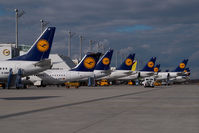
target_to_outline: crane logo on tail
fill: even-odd
[[[133,62],[132,59],[128,59],[130,58],[126,59],[125,63],[127,66],[131,66]]]
[[[91,69],[95,67],[96,62],[95,62],[94,58],[90,57],[87,57],[84,61],[84,65],[87,69]]]
[[[158,72],[159,69],[156,67],[154,68],[154,72]]]
[[[154,64],[151,60],[149,63],[148,61],[148,67],[151,68],[155,65]]]
[[[5,56],[9,56],[10,54],[10,50],[6,49],[5,50],[4,48],[3,53]]]
[[[49,44],[47,40],[41,39],[43,40],[39,40],[37,44],[37,48],[40,52],[44,52],[48,50],[49,48]]]
[[[103,57],[102,63],[105,65],[109,65],[110,61],[109,58],[105,57],[104,59]]]
[[[186,68],[185,67],[185,64],[184,63],[180,63],[179,67],[182,69]]]

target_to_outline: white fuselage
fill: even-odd
[[[170,78],[174,78],[178,76],[179,76],[180,72],[159,72],[155,77],[156,80],[165,80],[169,77]]]
[[[116,79],[128,76],[134,72],[130,70],[115,70],[113,71],[112,71],[110,75],[103,77],[103,79],[112,80],[116,80]]]
[[[120,80],[134,80],[140,77],[143,78],[151,76],[155,73],[154,72],[142,71],[133,71],[135,72],[131,74],[131,75],[120,78],[117,79]]]
[[[189,76],[178,76],[174,78],[169,79],[171,80],[171,81],[179,83],[185,82],[191,79],[190,78]]]
[[[99,80],[111,74],[111,70],[94,70],[91,75],[81,79],[80,81],[88,81],[88,78],[91,77],[95,79],[95,80]]]
[[[111,74],[111,70],[94,70],[94,73],[93,71],[95,79],[97,79],[107,76]]]
[[[9,74],[9,70],[12,69],[12,74],[15,75],[17,74],[19,69],[23,70],[22,71],[22,75],[21,76],[23,77],[35,74],[41,72],[50,68],[51,67],[50,65],[42,66],[43,67],[35,65],[38,62],[34,61],[0,61],[0,80],[6,81],[8,78]]]
[[[79,81],[85,78],[91,77],[93,74],[93,72],[88,72],[74,71],[70,71],[66,69],[62,69],[64,70],[47,70],[38,74],[31,76],[30,75],[28,80],[27,78],[28,82],[24,77],[23,82],[26,83],[30,82],[34,84],[35,83],[39,81],[43,82],[42,83],[42,84],[49,85],[55,85],[62,84],[66,82],[73,81]]]

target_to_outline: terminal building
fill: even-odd
[[[19,47],[19,51],[15,46],[17,45],[10,43],[2,43],[4,44],[0,44],[0,60],[5,60],[10,59],[16,56],[25,54],[29,49],[31,46],[29,45],[20,45]]]
[[[15,47],[15,44],[0,44],[0,60],[5,60],[13,58],[16,54],[14,53],[17,51]]]

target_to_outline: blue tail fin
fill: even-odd
[[[189,68],[185,68],[184,72],[185,76],[190,76],[191,73]]]
[[[80,62],[75,68],[71,69],[71,71],[93,71],[95,68],[98,61],[100,57],[101,53],[87,53]]]
[[[95,70],[109,70],[110,69],[110,65],[112,57],[113,51],[112,49],[111,49],[107,51],[101,58],[97,64]]]
[[[132,55],[131,53],[124,61],[117,69],[118,70],[131,70],[132,66],[134,62],[134,60],[135,54]]]
[[[161,71],[160,68],[160,64],[157,64],[154,68],[154,72],[160,72]]]
[[[20,56],[10,59],[11,60],[16,60],[33,61],[39,61],[45,59],[47,59],[49,57],[49,53],[50,53],[53,40],[55,31],[56,28],[54,27],[49,27],[45,29],[45,30],[40,36],[34,43],[27,53],[24,55]]]
[[[188,68],[185,68],[184,72],[190,72],[189,66]]]
[[[188,59],[184,59],[177,67],[174,71],[173,69],[173,72],[183,72],[186,67],[187,63],[188,63]]]
[[[152,57],[147,63],[143,69],[140,71],[154,71],[154,66],[156,61],[156,57]]]

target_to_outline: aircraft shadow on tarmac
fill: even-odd
[[[34,96],[30,97],[14,97],[0,98],[0,99],[7,100],[36,100],[43,99],[52,98],[61,97],[59,96]]]

